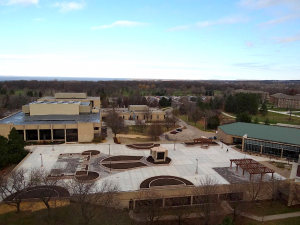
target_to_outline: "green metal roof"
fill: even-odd
[[[219,126],[220,129],[227,134],[238,136],[244,136],[246,133],[248,138],[251,138],[277,142],[291,144],[296,145],[300,145],[300,129],[283,127],[274,126],[257,124],[237,122],[235,123]]]

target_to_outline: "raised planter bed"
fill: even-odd
[[[82,155],[88,155],[95,156],[100,154],[100,151],[96,150],[89,150],[82,152],[81,156]]]
[[[151,163],[154,164],[170,164],[171,160],[171,158],[167,157],[166,156],[166,161],[162,162],[154,162],[154,160],[152,156],[149,156],[146,160]]]
[[[134,149],[141,150],[150,149],[154,147],[158,147],[161,145],[159,144],[149,143],[146,143],[142,144],[138,144],[126,145],[126,147]]]
[[[81,181],[93,181],[99,178],[100,177],[99,173],[91,171],[88,171],[87,175],[83,176],[82,175],[80,176],[75,176],[75,179]]]
[[[150,183],[156,180],[160,180],[156,182],[159,184],[159,186],[181,185],[194,186],[193,183],[185,179],[180,177],[170,176],[154,176],[156,177],[151,177],[143,181],[140,185],[141,190],[142,189],[151,187],[150,186]],[[174,183],[176,182],[177,184]],[[175,180],[177,181],[174,181]]]
[[[109,169],[110,169],[111,166],[112,169],[121,170],[130,169],[135,168],[149,166],[141,162],[133,162],[131,163],[114,163],[110,164],[110,163],[103,164],[101,165]]]
[[[113,157],[106,158],[102,160],[102,162],[117,161],[123,161],[136,160],[140,160],[144,157],[142,156],[111,156]]]
[[[159,178],[154,180],[149,183],[149,187],[165,186],[178,185],[185,185],[185,183],[177,179],[173,178]]]

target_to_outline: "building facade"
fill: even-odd
[[[244,123],[239,122],[220,126],[218,128],[218,139],[222,140],[225,144],[242,144],[242,150],[252,152],[289,159],[298,160],[300,151],[300,129],[272,126],[256,124]]]
[[[292,95],[287,95],[280,93],[276,93],[278,94],[271,95],[270,98],[270,102],[272,103],[277,107],[281,108],[296,109],[300,109],[300,95],[290,96]]]
[[[57,98],[56,101],[36,101],[22,107],[22,111],[4,118],[0,122],[0,135],[7,137],[13,127],[15,128],[24,139],[24,141],[35,142],[51,142],[55,141],[64,142],[93,142],[94,137],[101,134],[101,121],[100,110],[96,105],[99,103],[97,101],[92,104],[92,102],[84,101],[82,102],[76,98],[69,101],[65,101]]]
[[[163,121],[165,118],[166,112],[158,109],[159,108],[151,108],[146,105],[129,105],[128,108],[119,108],[115,109],[121,117],[125,120],[136,120],[155,121]],[[102,112],[102,120],[105,121],[105,118],[108,114],[111,109],[103,109]]]

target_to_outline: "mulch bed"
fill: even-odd
[[[193,183],[183,178],[172,176],[154,176],[156,177],[151,177],[145,180],[140,184],[140,188],[149,188],[150,182],[155,180],[157,179],[164,178],[166,179],[161,179],[161,182],[164,182],[165,184],[161,186],[165,186],[170,185],[169,183],[171,182],[170,179],[176,179],[183,182],[186,185],[193,185]]]
[[[141,150],[150,149],[154,147],[159,147],[160,145],[161,144],[146,143],[144,144],[138,144],[126,145],[126,147],[138,150]]]
[[[154,164],[170,164],[171,160],[171,158],[167,157],[166,156],[166,161],[160,162],[154,162],[154,160],[152,156],[149,156],[146,160],[151,163]]]
[[[82,155],[90,155],[91,154],[93,156],[101,154],[100,153],[100,151],[96,150],[89,150],[82,152]]]
[[[76,171],[75,177],[76,176],[84,176],[88,175],[88,171]]]
[[[121,161],[136,160],[140,160],[144,157],[142,156],[111,156],[113,157],[106,158],[102,161],[104,162],[107,161]]]
[[[131,163],[117,163],[109,164],[111,163],[105,164],[103,164],[101,165],[107,168],[110,168],[110,165],[112,169],[128,169],[142,167],[147,166],[149,166],[141,162],[133,162]]]
[[[36,187],[32,187],[25,190],[27,191],[23,192],[17,192],[11,195],[4,199],[4,201],[12,201],[13,199],[21,194],[22,194],[22,199],[34,199],[38,198],[42,195],[44,197],[48,197],[46,196],[58,198],[57,197],[63,198],[70,197],[68,190],[59,186],[40,186]]]
[[[155,180],[150,183],[150,187],[157,186],[162,186],[177,185],[184,185],[184,183],[183,182],[176,179],[170,178],[172,179],[159,179]]]
[[[183,143],[187,146],[190,146],[201,145],[201,142],[196,143],[192,142],[185,142]],[[209,143],[209,145],[214,146],[218,146],[219,144],[213,141],[214,142]],[[203,143],[206,144],[208,143]]]
[[[82,181],[90,181],[95,179],[99,177],[100,176],[99,173],[90,171],[89,170],[87,176],[75,176],[76,179]]]

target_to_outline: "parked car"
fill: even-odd
[[[183,130],[179,128],[175,130],[178,132],[181,132]]]
[[[172,131],[169,133],[174,134],[179,133],[176,131]]]

